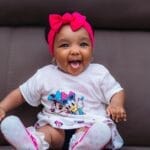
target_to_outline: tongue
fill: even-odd
[[[70,64],[72,68],[77,69],[80,65],[80,63],[78,62],[71,62]]]

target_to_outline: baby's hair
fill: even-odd
[[[47,24],[46,23],[45,32],[45,39],[48,44],[48,34],[50,30],[50,26]]]

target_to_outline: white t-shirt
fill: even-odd
[[[54,65],[49,65],[44,67],[40,69],[28,80],[19,87],[24,98],[29,104],[33,106],[37,106],[41,104],[43,105],[43,109],[38,115],[38,122],[41,126],[43,124],[48,123],[52,126],[57,128],[68,129],[78,128],[94,122],[94,121],[99,120],[104,120],[108,118],[106,112],[106,107],[109,103],[113,95],[118,92],[122,90],[122,88],[118,82],[114,79],[110,73],[104,66],[97,64],[90,64],[86,70],[79,75],[75,76],[65,73],[58,69],[58,67]]]

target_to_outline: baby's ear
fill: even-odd
[[[51,64],[57,65],[56,64],[56,60],[54,56],[53,56],[51,60]]]

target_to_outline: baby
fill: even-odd
[[[86,19],[86,17],[77,12],[67,13],[62,15],[56,14],[49,14],[49,23],[50,29],[48,33],[47,38],[49,49],[55,63],[56,64],[50,64],[41,68],[29,79],[5,97],[0,103],[0,110],[1,130],[8,142],[17,149],[32,150],[45,150],[51,148],[56,150],[58,149],[62,149],[65,139],[65,132],[71,129],[76,129],[75,133],[71,137],[68,150],[83,150],[87,149],[92,150],[99,150],[104,148],[117,149],[122,147],[123,141],[116,128],[115,122],[126,121],[126,112],[124,106],[124,90],[120,85],[103,65],[91,63],[93,56],[94,34],[91,25]],[[23,104],[26,101],[29,105],[36,106],[43,105],[43,109],[37,115],[38,119],[34,126],[26,128],[17,116],[6,116],[7,112]]]

